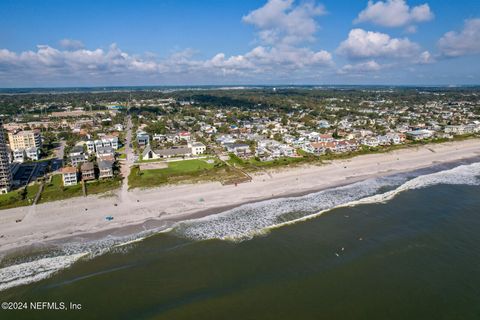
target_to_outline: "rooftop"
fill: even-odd
[[[72,173],[76,173],[77,171],[78,170],[74,167],[65,167],[61,169],[61,173],[63,174]]]
[[[81,170],[84,171],[89,171],[94,169],[94,164],[91,162],[86,162],[81,165]]]

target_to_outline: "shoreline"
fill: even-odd
[[[335,160],[320,166],[307,165],[254,174],[252,182],[232,186],[222,186],[217,182],[163,186],[158,188],[141,190],[137,189],[127,192],[119,190],[111,197],[92,196],[84,198],[78,198],[42,204],[31,207],[20,207],[0,211],[0,254],[4,255],[34,248],[39,248],[74,242],[87,242],[108,237],[127,237],[149,230],[159,232],[180,221],[195,219],[219,213],[242,205],[276,198],[295,197],[368,179],[415,171],[440,165],[446,165],[470,159],[480,158],[480,139],[472,139],[463,141],[421,146],[413,149],[401,149],[386,153],[363,155],[343,160]],[[104,220],[106,215],[112,215],[115,219],[110,222]],[[21,223],[15,223],[15,219],[22,219]]]

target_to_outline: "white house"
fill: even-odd
[[[102,158],[104,158],[109,157],[107,158],[113,157],[115,156],[115,152],[113,148],[109,146],[105,147],[99,147],[95,150],[97,150],[97,157]]]
[[[190,146],[192,150],[191,151],[192,155],[197,155],[205,153],[206,149],[206,147],[203,143],[199,142],[193,142]]]
[[[414,141],[431,138],[434,134],[434,132],[430,130],[422,129],[421,130],[417,130],[406,132],[407,137],[408,137],[412,140],[416,140]]]
[[[63,181],[64,186],[69,186],[76,185],[78,181],[77,180],[77,169],[74,167],[65,167],[61,170]]]
[[[95,145],[94,141],[90,140],[89,140],[85,142],[85,144],[87,148],[89,154],[95,153]]]

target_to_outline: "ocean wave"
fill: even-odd
[[[151,229],[133,235],[117,237],[112,236],[108,236],[104,238],[86,242],[82,241],[64,244],[54,248],[50,253],[43,253],[40,255],[33,254],[29,256],[22,257],[18,257],[5,266],[0,269],[0,291],[14,287],[31,283],[46,279],[58,272],[69,267],[80,259],[87,260],[112,252],[116,253],[127,252],[130,248],[148,237],[161,232],[165,232],[165,230]]]
[[[0,291],[2,291],[16,286],[23,285],[39,281],[47,278],[60,270],[67,268],[80,259],[89,253],[77,253],[77,254],[49,257],[36,260],[13,265],[0,269]]]
[[[255,236],[268,233],[271,229],[316,217],[326,212],[336,208],[386,202],[390,200],[400,193],[409,190],[417,189],[439,184],[480,185],[480,163],[459,166],[448,170],[419,176],[409,180],[404,176],[399,176],[371,179],[349,185],[322,191],[299,197],[275,199],[244,205],[219,214],[185,222],[178,223],[173,230],[178,235],[195,240],[217,239],[239,241],[250,239]]]

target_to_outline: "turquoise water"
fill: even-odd
[[[0,319],[308,319],[480,319],[480,190],[477,167],[464,169],[414,178],[408,175],[379,182],[357,185],[357,192],[364,203],[358,203],[358,197],[350,198],[351,188],[300,198],[262,203],[222,216],[180,225],[169,232],[156,235],[139,242],[117,248],[93,258],[83,259],[41,281],[10,288],[0,292],[1,301],[43,301],[81,304],[83,310],[55,311],[0,311]],[[273,229],[252,229],[251,225],[262,226],[264,221],[277,224],[307,216],[322,209],[334,194],[353,205],[336,208],[314,218]]]

